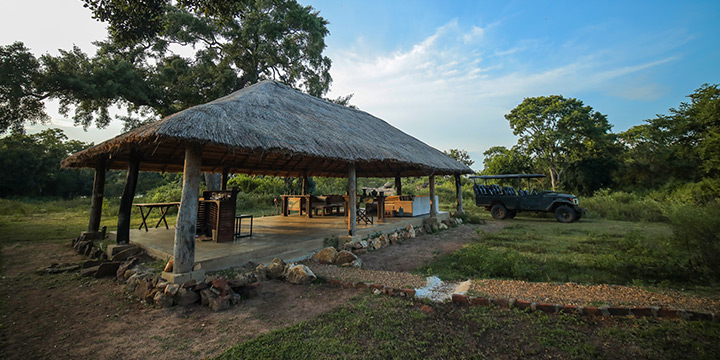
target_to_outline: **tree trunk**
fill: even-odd
[[[556,189],[556,185],[554,169],[551,166],[549,169],[550,173],[552,190],[554,192]]]
[[[126,181],[123,191],[119,208],[118,215],[117,235],[116,240],[117,244],[129,244],[129,233],[132,205],[136,189],[139,173],[140,158],[137,154],[133,153],[131,157],[127,172]]]
[[[194,265],[195,235],[196,231],[200,180],[201,173],[200,169],[201,165],[202,147],[191,145],[186,150],[185,155],[183,184],[181,202],[177,218],[174,245],[174,256],[173,273],[178,274],[191,272]]]

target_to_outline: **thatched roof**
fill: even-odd
[[[372,177],[415,176],[472,173],[470,168],[368,113],[328,102],[274,81],[263,81],[214,101],[184,110],[69,156],[62,163],[62,167],[94,167],[100,159],[110,159],[109,168],[126,169],[132,153],[141,156],[141,171],[181,172],[183,168],[184,150],[189,143],[203,144],[202,170],[206,172],[220,172],[225,167],[232,173],[296,176],[306,173],[311,176],[346,177],[348,163],[355,162],[358,176]]]

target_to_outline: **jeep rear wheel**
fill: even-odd
[[[565,205],[560,205],[555,210],[555,214],[556,218],[559,222],[566,223],[571,223],[577,219],[577,215],[574,209],[570,207]]]
[[[505,219],[508,215],[508,211],[504,205],[502,204],[496,204],[492,206],[491,210],[491,214],[494,219],[501,220]]]

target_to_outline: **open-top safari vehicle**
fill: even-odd
[[[558,221],[568,223],[580,220],[585,210],[579,207],[577,196],[549,191],[539,191],[534,188],[530,190],[530,179],[547,177],[542,174],[506,174],[504,175],[491,175],[469,176],[474,182],[473,188],[475,195],[476,205],[490,211],[493,217],[500,220],[515,217],[517,213],[525,211],[546,212],[553,212]],[[517,182],[517,189],[511,186],[502,186],[495,184],[488,184],[488,181],[513,181]],[[525,190],[520,186],[523,179],[527,180]],[[484,184],[479,184],[477,180],[483,180]]]

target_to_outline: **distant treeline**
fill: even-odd
[[[520,173],[542,173],[551,176],[536,187],[550,187],[553,180],[557,189],[587,196],[599,190],[644,194],[659,192],[677,197],[684,202],[701,203],[716,201],[720,195],[720,90],[717,85],[706,84],[689,96],[690,101],[681,103],[678,108],[617,134],[610,132],[611,126],[604,116],[578,100],[552,96],[526,99],[506,116],[519,140],[513,148],[493,147],[485,153],[483,174]],[[91,169],[60,169],[59,164],[67,155],[93,145],[70,139],[59,129],[49,129],[37,134],[15,133],[0,139],[0,197],[61,197],[68,198],[91,195],[93,174]],[[265,199],[282,194],[301,192],[301,179],[260,176],[234,175],[228,186],[238,188],[242,193],[258,195]],[[136,191],[160,201],[178,200],[180,195],[181,174],[141,173]],[[345,193],[347,179],[313,178],[309,188],[313,194]],[[120,197],[125,179],[125,171],[109,171],[106,182],[106,198]],[[427,193],[427,178],[403,178],[404,193]],[[454,188],[450,177],[439,177],[437,181],[438,195],[446,201],[454,200]],[[381,187],[394,179],[359,179],[359,187]],[[453,149],[446,154],[466,163],[471,163],[465,150]],[[465,195],[470,199],[469,181],[465,180]]]

